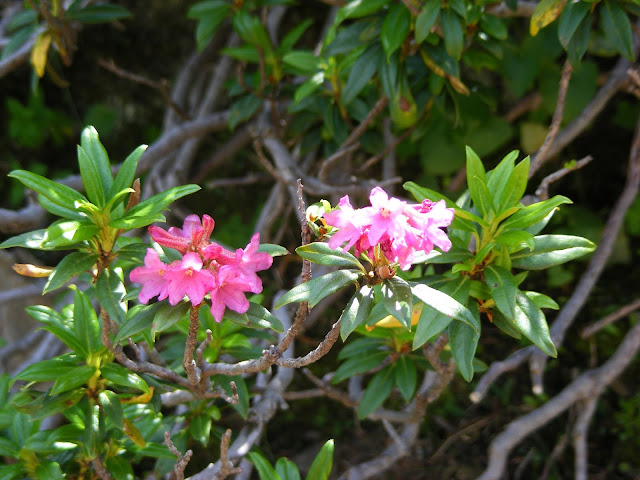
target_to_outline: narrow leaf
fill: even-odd
[[[365,390],[358,406],[357,412],[359,418],[366,418],[369,414],[374,412],[377,408],[381,406],[390,394],[393,388],[394,382],[391,366],[387,366],[374,375]]]
[[[358,290],[351,299],[345,308],[340,318],[340,332],[342,340],[345,341],[351,332],[361,324],[366,321],[373,307],[374,293],[373,289],[369,286],[365,285]]]
[[[415,296],[426,304],[437,310],[441,313],[456,319],[467,324],[476,331],[480,331],[480,325],[478,321],[466,307],[450,296],[445,293],[423,284],[419,284],[412,287],[412,292]]]
[[[308,301],[311,307],[318,303],[321,299],[345,286],[357,280],[362,273],[351,270],[339,270],[313,279],[307,282],[300,284],[293,288],[278,299],[274,306],[275,309],[279,308],[290,303]]]
[[[326,480],[328,479],[332,469],[333,460],[334,444],[334,440],[328,440],[323,446],[314,459],[310,467],[305,480]]]
[[[43,290],[43,294],[57,289],[65,285],[70,280],[78,275],[91,269],[97,262],[99,255],[81,251],[78,251],[67,255],[62,259],[50,276]]]
[[[539,270],[562,264],[569,261],[583,256],[595,250],[596,246],[590,241],[582,237],[563,235],[541,235],[534,237],[535,247],[532,251],[526,250],[522,250],[511,255],[513,267],[531,270]]]
[[[327,243],[323,242],[315,242],[296,248],[296,253],[301,257],[315,263],[325,265],[350,268],[358,268],[364,271],[361,263],[353,255],[348,252],[344,252],[340,249],[331,249]]]
[[[518,292],[516,298],[516,314],[514,326],[526,337],[539,347],[543,352],[552,357],[557,357],[557,352],[551,338],[547,322],[544,314],[536,304],[521,292]]]
[[[514,318],[515,314],[516,299],[517,285],[511,273],[507,270],[501,267],[494,265],[489,265],[484,268],[485,281],[490,290],[497,307],[507,318]]]
[[[452,354],[456,362],[458,370],[466,381],[471,381],[474,372],[473,367],[473,362],[478,342],[480,336],[479,331],[475,330],[466,324],[461,322],[452,322],[449,326],[449,342]]]
[[[403,326],[409,330],[411,329],[411,316],[413,308],[413,304],[411,288],[408,283],[398,277],[393,277],[384,281],[382,287],[383,302],[387,311],[397,319]]]

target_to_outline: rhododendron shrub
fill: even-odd
[[[340,364],[330,379],[335,385],[354,375],[371,374],[356,409],[361,419],[369,416],[397,390],[406,405],[411,405],[418,390],[418,373],[427,371],[418,353],[423,345],[440,345],[437,355],[450,355],[463,378],[470,381],[479,363],[475,350],[485,318],[513,337],[526,338],[550,356],[556,353],[542,309],[558,307],[548,296],[522,288],[527,270],[545,269],[588,253],[594,245],[582,238],[562,235],[538,235],[558,206],[570,201],[560,196],[526,206],[519,202],[527,183],[528,158],[515,165],[516,154],[507,155],[493,172],[487,172],[473,150],[467,150],[468,194],[455,202],[409,181],[404,187],[418,203],[388,195],[380,186],[371,189],[368,205],[356,209],[346,194],[334,208],[324,199],[306,209],[306,222],[302,222],[302,245],[295,250],[302,263],[302,282],[283,292],[264,288],[275,257],[290,253],[278,245],[262,244],[256,232],[244,248],[231,249],[212,240],[215,222],[210,215],[187,215],[181,228],[157,226],[170,203],[199,189],[195,184],[176,187],[140,202],[140,184],[135,179],[136,165],[145,147],[133,151],[113,178],[109,159],[92,126],[82,133],[79,158],[84,194],[29,171],[18,170],[9,174],[37,192],[42,206],[60,218],[47,228],[19,235],[1,243],[0,248],[19,247],[71,251],[54,267],[20,266],[19,271],[49,277],[43,291],[52,291],[71,283],[73,302],[59,310],[45,306],[30,307],[28,311],[64,344],[69,351],[25,368],[11,382],[27,382],[23,389],[10,397],[8,377],[0,377],[0,398],[9,399],[1,408],[2,422],[24,426],[0,438],[1,453],[14,459],[2,478],[63,478],[62,472],[80,479],[90,467],[100,478],[133,479],[133,462],[141,469],[152,463],[155,478],[171,471],[184,478],[188,446],[198,442],[206,449],[216,426],[225,424],[226,404],[246,419],[249,414],[249,386],[256,372],[301,367],[320,360],[340,339],[349,342],[338,356]],[[308,311],[333,294],[341,312],[322,342],[309,353],[292,359],[291,343],[303,326]],[[326,442],[310,469],[311,478],[328,478],[334,442]],[[265,479],[275,471],[257,451],[248,454]],[[41,433],[42,420],[58,413],[65,416],[63,424]],[[290,303],[298,303],[297,312],[270,312]],[[287,459],[276,464],[280,471],[298,471]],[[221,434],[221,455],[225,454],[232,432]],[[148,227],[148,238],[126,235],[132,230]],[[310,261],[324,266],[322,274],[311,276]],[[189,405],[181,414],[169,410],[181,402]],[[292,325],[285,333],[283,320]]]

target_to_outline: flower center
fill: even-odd
[[[381,208],[380,211],[381,216],[384,218],[389,218],[391,214],[390,210],[386,208]]]
[[[191,277],[193,274],[193,270],[192,268],[188,268],[185,272],[185,276],[186,275]]]

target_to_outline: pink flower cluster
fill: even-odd
[[[451,242],[442,228],[450,225],[454,217],[454,210],[446,207],[444,200],[433,202],[425,200],[420,204],[410,204],[397,198],[391,197],[380,187],[374,187],[369,195],[371,206],[355,210],[350,203],[348,195],[341,198],[337,209],[323,215],[327,224],[339,229],[329,240],[329,246],[334,249],[346,244],[343,248],[344,253],[353,246],[357,258],[363,252],[374,262],[374,248],[379,245],[382,252],[388,261],[399,264],[401,269],[406,270],[411,266],[416,251],[430,252],[436,246],[447,252],[451,248]]]
[[[209,240],[214,227],[214,221],[212,217],[204,215],[201,222],[197,215],[189,215],[185,220],[182,229],[171,227],[168,231],[156,226],[150,226],[149,231],[154,241],[163,246],[173,248],[183,255],[182,259],[166,264],[161,261],[155,249],[149,248],[144,260],[144,266],[135,267],[131,272],[130,281],[143,284],[138,298],[140,302],[145,304],[156,295],[160,301],[168,298],[170,304],[175,305],[187,297],[194,306],[200,305],[208,293],[211,300],[211,313],[217,322],[221,321],[227,307],[241,314],[248,310],[249,304],[245,292],[260,293],[262,290],[262,282],[255,272],[267,269],[272,265],[273,259],[268,253],[258,252],[259,242],[259,233],[254,234],[246,248],[232,252]]]

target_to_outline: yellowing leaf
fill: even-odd
[[[125,399],[121,399],[121,403],[126,404],[133,404],[135,403],[144,404],[148,403],[152,399],[154,391],[154,387],[149,387],[149,393],[144,393],[140,395]]]
[[[543,28],[554,21],[561,13],[566,3],[566,0],[542,0],[535,8],[531,18],[530,27],[530,32],[531,36],[534,36]]]
[[[21,264],[17,263],[12,266],[14,271],[20,275],[25,276],[37,278],[44,278],[49,276],[55,269],[54,267],[42,267],[30,264]]]
[[[131,421],[124,417],[124,432],[132,441],[134,443],[141,448],[143,448],[146,446],[146,442],[140,432]]]
[[[388,328],[394,328],[399,327],[406,328],[394,317],[389,315],[384,318],[372,326],[365,327],[370,331],[377,327]],[[422,310],[424,306],[424,303],[418,301],[413,307],[411,315],[411,325],[413,326],[417,324],[419,320]]]
[[[44,32],[38,36],[31,52],[31,63],[38,77],[42,77],[44,75],[47,59],[48,50],[50,46],[52,38],[50,32]]]

